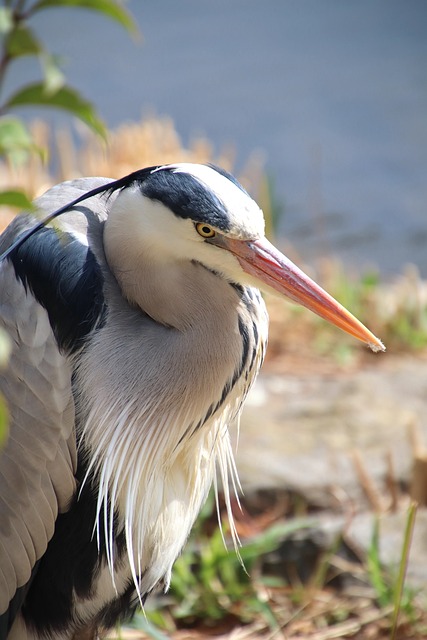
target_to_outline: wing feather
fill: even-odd
[[[9,436],[0,455],[0,615],[6,611],[16,591],[30,580],[32,569],[43,554],[53,533],[58,512],[66,510],[75,490],[76,447],[74,429],[74,406],[71,389],[71,370],[66,358],[59,350],[50,326],[47,313],[16,276],[12,265],[7,262],[0,265],[0,324],[10,339],[13,350],[6,370],[0,372],[0,390],[6,401],[9,413]]]

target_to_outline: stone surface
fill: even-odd
[[[409,481],[413,459],[411,431],[416,429],[427,445],[427,361],[421,358],[403,357],[379,362],[352,372],[341,372],[337,375],[307,372],[303,374],[261,375],[248,399],[242,418],[236,458],[243,488],[249,490],[255,487],[286,487],[303,493],[310,502],[331,506],[337,499],[332,494],[348,495],[351,499],[363,499],[363,494],[354,462],[354,452],[357,451],[365,469],[380,491],[388,468],[387,456],[391,456],[394,476],[400,481]]]
[[[350,520],[345,516],[328,512],[323,513],[301,520],[301,528],[295,526],[295,530],[272,555],[272,563],[275,573],[281,574],[288,563],[298,566],[298,575],[305,580],[309,578],[322,552],[333,550],[342,556],[343,544],[337,545],[337,539],[343,537],[346,547],[357,553],[358,557],[363,558],[371,544],[376,516],[371,512],[355,514]],[[391,576],[397,576],[401,557],[407,519],[406,509],[396,513],[382,514],[379,518],[379,554],[382,565],[389,571]],[[423,592],[427,597],[427,508],[420,508],[417,513],[406,572],[407,583]],[[295,518],[295,525],[300,521]]]
[[[414,430],[419,441],[427,447],[427,359],[407,356],[385,359],[355,370],[337,373],[305,372],[261,375],[247,402],[242,419],[236,458],[243,489],[248,495],[253,489],[273,487],[292,490],[303,495],[309,504],[325,508],[313,520],[313,525],[307,532],[307,540],[321,540],[325,549],[332,544],[337,535],[344,532],[349,543],[366,552],[371,542],[375,516],[362,488],[361,478],[354,461],[355,450],[372,485],[384,498],[385,479],[390,466],[386,459],[391,456],[394,480],[407,486],[410,482],[414,453]],[[406,522],[407,496],[400,501],[396,513],[382,513],[380,523],[380,549],[382,561],[389,567],[399,563]],[[419,508],[417,515],[408,568],[408,578],[411,584],[427,589],[427,509]]]

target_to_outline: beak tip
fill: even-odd
[[[382,352],[386,351],[386,348],[384,344],[377,338],[376,337],[375,342],[368,342],[368,345],[371,350],[376,353],[381,351]]]

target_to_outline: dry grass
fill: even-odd
[[[310,591],[307,595],[311,599],[299,606],[292,605],[292,592],[284,590],[279,593],[269,593],[270,603],[279,620],[284,619],[282,626],[276,630],[266,629],[266,625],[261,620],[245,626],[237,626],[232,629],[218,627],[214,629],[204,628],[189,630],[179,630],[170,635],[166,636],[174,640],[201,640],[205,638],[215,638],[221,640],[331,640],[339,638],[350,638],[354,640],[390,640],[390,622],[391,608],[381,609],[374,605],[368,592],[355,595],[339,595],[331,590]],[[426,631],[425,625],[418,631],[413,631],[413,623],[402,622],[395,640],[424,640]],[[152,640],[153,636],[134,629],[122,629],[121,634],[111,633],[107,636],[108,640]]]
[[[215,163],[230,171],[234,168],[234,151],[231,147],[215,153],[210,141],[202,137],[195,138],[187,147],[183,145],[170,118],[153,116],[138,123],[121,125],[109,134],[108,146],[85,130],[80,131],[80,144],[76,145],[76,136],[66,129],[55,132],[50,131],[45,122],[35,121],[30,128],[37,145],[41,148],[50,150],[50,155],[54,162],[46,164],[41,156],[34,155],[27,164],[16,167],[3,164],[0,168],[0,189],[16,187],[24,190],[33,198],[38,196],[51,186],[61,181],[83,176],[101,176],[117,178],[146,166],[179,162]],[[258,199],[265,190],[262,183],[264,178],[262,160],[259,154],[253,154],[239,173],[239,179]],[[52,164],[56,165],[54,171],[49,168]],[[8,219],[13,214],[8,212]]]

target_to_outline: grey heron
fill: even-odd
[[[143,169],[121,179],[85,178],[56,185],[35,203],[49,216],[41,222],[31,214],[17,216],[0,238],[0,323],[12,345],[9,364],[0,377],[0,388],[9,410],[9,436],[0,456],[0,636],[20,639],[96,637],[97,629],[108,628],[127,615],[155,589],[169,587],[171,570],[212,484],[222,483],[231,522],[230,494],[238,483],[228,427],[238,420],[243,403],[263,361],[267,339],[267,314],[259,289],[287,296],[379,351],[383,343],[265,239],[263,214],[255,202],[232,176],[217,167],[185,163]]]

